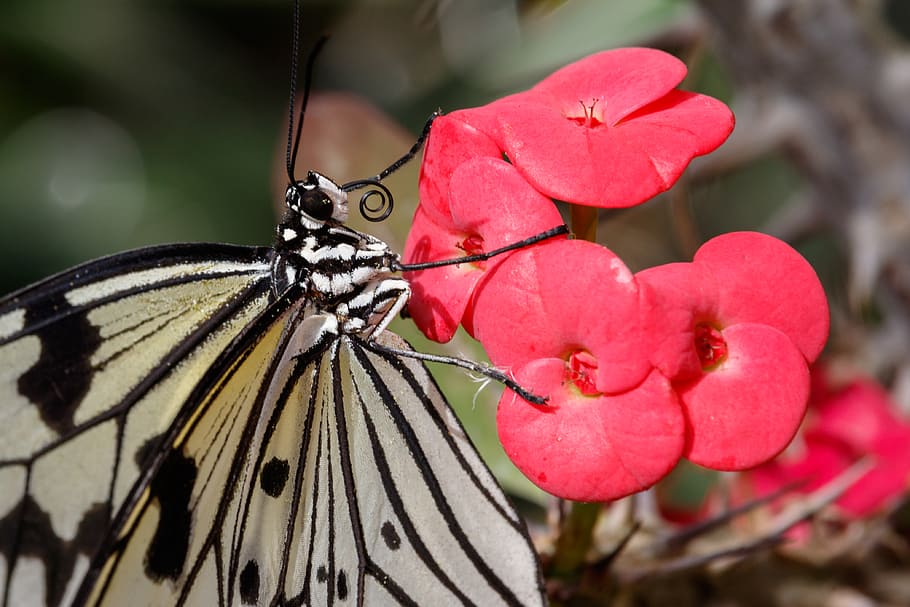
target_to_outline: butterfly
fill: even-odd
[[[523,522],[483,463],[420,358],[439,358],[415,353],[385,326],[406,304],[410,287],[396,272],[406,268],[383,241],[345,226],[349,191],[368,185],[378,195],[392,197],[380,180],[417,152],[430,126],[407,156],[374,178],[342,185],[315,171],[298,181],[292,170],[299,134],[288,162],[287,210],[271,248],[213,244],[175,244],[139,249],[88,262],[0,299],[0,606],[75,605],[540,605],[546,602],[537,558]]]

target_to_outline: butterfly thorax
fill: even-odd
[[[338,317],[340,330],[345,333],[360,333],[374,331],[377,326],[385,327],[385,317],[398,312],[411,293],[406,281],[393,275],[393,265],[399,258],[383,241],[345,226],[343,222],[347,215],[347,195],[341,188],[320,174],[311,172],[305,181],[300,181],[289,187],[286,199],[289,208],[278,227],[272,270],[273,293],[276,297],[294,287],[315,313],[329,313]]]

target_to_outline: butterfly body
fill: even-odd
[[[480,459],[422,363],[374,346],[408,352],[407,344],[384,328],[410,295],[407,282],[392,273],[397,257],[383,242],[345,227],[347,194],[325,177],[313,173],[288,188],[288,210],[273,248],[197,244],[152,247],[92,262],[0,299],[0,606],[55,605],[376,605],[393,604],[532,605],[545,603],[534,552],[521,521]]]
[[[288,211],[278,227],[272,271],[273,290],[277,294],[297,285],[315,312],[328,312],[340,320],[339,330],[349,334],[367,330],[381,332],[389,322],[380,317],[393,317],[406,303],[411,291],[407,281],[393,275],[393,265],[399,258],[382,240],[346,227],[342,222],[347,216],[347,203],[345,194],[336,183],[312,171],[305,182],[299,182],[287,190]],[[303,209],[336,209],[324,219],[317,219]],[[319,201],[306,200],[317,196]]]

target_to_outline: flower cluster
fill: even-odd
[[[836,509],[847,519],[862,518],[875,514],[894,504],[905,492],[910,483],[910,421],[903,416],[886,391],[871,378],[855,375],[845,381],[835,381],[828,367],[818,366],[813,371],[812,393],[807,418],[796,441],[779,457],[743,474],[737,481],[739,493],[762,497],[784,487],[795,487],[798,493],[811,493],[838,477],[861,459],[867,458],[872,468],[845,490],[835,502]]]
[[[704,244],[691,263],[670,264],[633,274],[613,251],[593,243],[557,237],[483,261],[412,273],[412,316],[426,335],[441,342],[450,339],[459,324],[483,344],[494,366],[507,369],[522,386],[549,398],[545,405],[533,405],[508,390],[500,400],[497,416],[499,435],[508,455],[533,482],[557,496],[586,501],[610,500],[645,489],[667,474],[682,457],[719,470],[743,469],[774,457],[792,439],[805,411],[809,383],[808,364],[821,352],[828,330],[827,302],[820,284],[809,264],[784,242],[758,233],[725,234]],[[490,251],[534,236],[563,223],[552,199],[580,205],[617,208],[638,204],[671,186],[694,156],[709,152],[722,143],[734,127],[731,111],[716,99],[676,89],[687,70],[675,57],[653,49],[631,48],[599,53],[559,70],[528,91],[438,118],[433,125],[421,171],[419,206],[403,257],[409,263],[455,258]]]

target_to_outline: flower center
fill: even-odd
[[[566,117],[580,125],[585,127],[592,128],[604,124],[602,111],[598,106],[598,100],[594,99],[587,103],[582,100],[578,101],[578,107],[566,112]]]
[[[596,382],[598,365],[598,361],[590,352],[584,351],[576,351],[570,355],[567,362],[566,375],[566,380],[574,384],[583,395],[590,396],[596,396],[600,394],[596,387]]]
[[[457,245],[457,247],[465,252],[468,256],[480,254],[484,253],[483,245],[484,243],[483,238],[478,235],[468,235],[462,242]]]
[[[485,251],[483,247],[484,241],[482,237],[475,234],[473,234],[468,236],[462,241],[455,246],[464,252],[466,256],[470,256],[474,255],[483,254]],[[475,266],[482,268],[485,262],[483,261],[476,261],[478,262],[473,262]]]
[[[700,360],[703,370],[709,370],[714,368],[724,361],[727,357],[728,353],[728,348],[726,343],[720,330],[707,323],[698,323],[695,328],[695,333],[694,342],[697,354]]]

